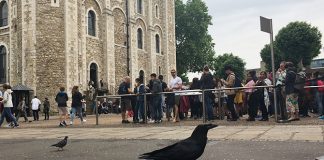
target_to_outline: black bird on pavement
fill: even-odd
[[[208,130],[216,127],[219,125],[209,124],[199,124],[195,129],[190,137],[186,139],[174,144],[158,150],[152,151],[154,152],[145,153],[139,156],[139,159],[156,160],[195,160],[200,157],[203,153],[207,142],[207,136]]]
[[[63,147],[66,146],[67,142],[68,136],[65,136],[65,138],[57,143],[58,144],[54,144],[51,146],[58,147],[58,150],[61,150],[59,149],[63,150]]]

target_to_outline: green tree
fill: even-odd
[[[212,42],[212,38],[208,33],[208,27],[212,24],[211,21],[212,17],[208,13],[208,8],[205,3],[201,0],[188,0],[186,4],[183,3],[182,0],[176,0],[175,5],[176,39],[177,69],[178,73],[181,77],[185,77],[187,72],[192,72],[201,71],[204,65],[211,65],[213,61],[214,55],[214,43]]]
[[[291,61],[295,64],[299,64],[302,60],[304,66],[305,65],[310,65],[312,59],[320,54],[320,50],[322,46],[321,43],[321,39],[322,35],[318,29],[305,22],[291,22],[285,27],[281,29],[278,33],[276,37],[276,46],[280,51],[283,58],[287,61]]]
[[[272,71],[271,53],[270,46],[270,45],[269,44],[265,45],[263,49],[262,49],[260,53],[262,60],[266,65],[265,68],[266,66],[267,71]],[[274,41],[274,55],[275,69],[279,67],[281,61],[283,61],[283,59],[282,54],[281,54],[279,49],[276,47],[276,43]]]
[[[224,69],[226,65],[231,65],[236,76],[242,79],[244,78],[245,66],[246,63],[239,57],[237,56],[235,56],[231,53],[226,53],[224,54],[219,56],[215,58],[214,65],[213,65],[215,73],[213,74],[216,76],[220,78],[225,78],[226,76],[225,71]]]

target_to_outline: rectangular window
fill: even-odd
[[[137,0],[137,13],[142,14],[142,0]]]

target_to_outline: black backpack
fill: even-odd
[[[56,100],[57,103],[63,105],[64,103],[65,105],[67,100],[66,97],[67,97],[65,92],[63,95],[62,93],[61,93],[57,95]]]
[[[162,84],[160,80],[154,80],[153,83],[151,93],[159,93],[163,91],[162,88]]]
[[[234,87],[233,85],[234,88],[239,87],[243,87],[242,84],[242,82],[240,78],[239,78],[235,75],[234,74],[235,78]]]
[[[306,73],[304,72],[300,72],[296,74],[296,76],[294,88],[299,91],[303,90],[305,85],[306,77]]]
[[[119,87],[118,92],[119,95],[126,94],[128,93],[127,87],[125,82],[124,82],[122,83],[121,83]]]

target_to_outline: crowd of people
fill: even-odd
[[[136,83],[134,89],[130,89],[131,81],[130,77],[125,77],[123,82],[119,86],[118,94],[122,96],[121,101],[122,123],[130,123],[127,118],[126,111],[134,113],[133,123],[144,123],[145,114],[144,113],[146,107],[148,123],[160,123],[165,112],[166,118],[173,117],[173,122],[178,122],[182,119],[189,118],[198,119],[202,118],[203,113],[202,102],[204,101],[206,113],[206,120],[211,121],[225,118],[229,121],[236,121],[245,114],[249,115],[246,121],[269,121],[269,118],[273,118],[275,114],[274,91],[276,91],[278,117],[281,122],[298,121],[302,117],[309,117],[309,112],[317,114],[319,119],[324,119],[323,113],[324,87],[304,88],[304,86],[323,86],[324,84],[318,72],[306,74],[304,71],[297,72],[297,67],[291,62],[281,62],[280,66],[276,73],[276,82],[273,83],[272,74],[264,71],[257,74],[256,71],[249,71],[244,80],[236,76],[231,65],[225,66],[224,71],[226,75],[223,79],[212,75],[208,66],[204,66],[201,78],[194,78],[189,86],[183,84],[181,78],[177,76],[175,70],[171,70],[171,78],[167,84],[163,80],[163,76],[158,76],[154,73],[150,75],[150,80],[146,86],[144,86],[142,77],[136,78]],[[176,92],[185,89],[194,90],[199,89],[204,90],[204,100],[201,95],[191,94],[193,95]],[[147,106],[144,106],[144,93],[152,93],[147,95]],[[249,89],[233,89],[238,87],[246,87]],[[165,94],[158,94],[162,92],[169,92]],[[217,89],[217,91],[212,91],[212,89]]]
[[[125,76],[118,89],[118,93],[121,97],[119,103],[121,108],[119,108],[106,98],[104,99],[99,99],[99,114],[112,112],[121,113],[122,123],[130,123],[129,116],[133,117],[133,123],[145,123],[146,118],[151,123],[161,123],[164,116],[169,120],[176,122],[186,118],[199,119],[203,118],[203,101],[205,106],[205,117],[207,121],[212,121],[216,119],[226,119],[229,121],[237,121],[245,114],[249,115],[246,121],[267,121],[275,115],[275,106],[277,106],[278,115],[281,122],[298,121],[302,117],[309,117],[309,112],[317,114],[319,119],[324,120],[323,98],[324,94],[324,82],[318,72],[306,74],[302,71],[297,72],[297,69],[292,62],[281,62],[279,68],[276,72],[276,83],[273,82],[272,74],[262,71],[258,74],[254,71],[248,71],[245,79],[241,79],[234,73],[231,65],[226,65],[224,69],[225,74],[224,78],[213,76],[208,66],[204,66],[201,78],[193,78],[192,82],[188,85],[184,84],[181,78],[177,76],[176,70],[172,69],[170,73],[172,78],[166,83],[161,75],[151,74],[147,85],[144,85],[144,77],[140,76],[135,79],[135,84],[131,85],[131,77]],[[70,114],[70,125],[73,125],[76,115],[80,118],[81,123],[87,121],[84,119],[86,106],[85,96],[80,93],[78,86],[74,86],[72,90],[72,100],[70,113],[68,113],[68,103],[69,98],[64,87],[61,87],[55,98],[60,116],[59,121],[59,127],[67,126],[68,115]],[[0,128],[5,119],[10,127],[19,127],[18,120],[22,115],[25,122],[33,122],[28,120],[25,99],[21,98],[18,105],[15,108],[12,101],[12,92],[10,84],[3,85],[4,92],[0,92]],[[39,113],[43,104],[44,120],[49,120],[49,115],[51,106],[47,97],[42,103],[35,95],[31,102],[31,107],[34,121],[39,121]],[[204,97],[200,92],[182,92],[182,90],[203,90]],[[277,105],[274,104],[274,98],[277,98]],[[319,86],[308,88],[303,86]]]

